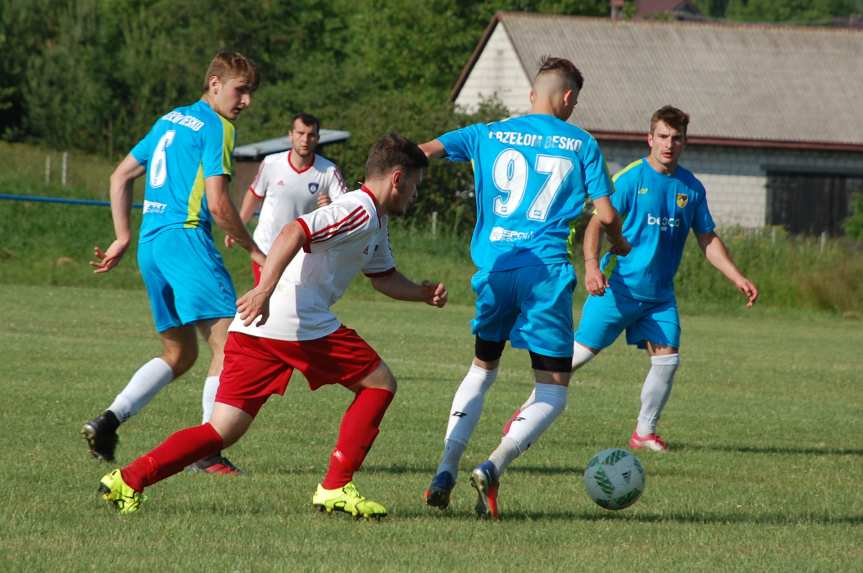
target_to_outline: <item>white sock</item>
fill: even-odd
[[[573,353],[572,370],[575,371],[593,359],[596,355],[589,349],[576,341],[573,341]]]
[[[637,423],[636,433],[643,436],[655,433],[657,424],[666,403],[671,393],[674,374],[679,365],[679,354],[672,354],[668,355],[659,355],[651,357],[652,366],[646,377],[641,394],[641,400],[642,404]]]
[[[448,471],[455,478],[458,472],[459,463],[472,434],[480,418],[486,393],[496,378],[497,370],[487,370],[472,364],[468,372],[454,395],[446,434],[443,454],[437,472]]]
[[[596,355],[586,347],[577,342],[573,342],[573,354],[572,371],[575,371],[593,359]],[[535,391],[532,392],[526,401],[519,407],[519,412],[525,409],[535,401]]]
[[[568,393],[568,387],[555,384],[546,384],[536,383],[533,393],[533,402],[523,409],[512,423],[507,434],[502,439],[498,447],[489,458],[498,469],[498,476],[502,475],[510,463],[517,457],[525,452],[550,426],[557,417],[565,410]]]
[[[219,385],[219,375],[213,375],[207,377],[204,384],[202,395],[202,424],[205,424],[209,422],[212,416],[216,395]]]
[[[153,399],[160,389],[173,380],[174,376],[172,369],[163,359],[156,357],[139,368],[122,391],[116,397],[108,409],[115,414],[120,422],[124,422],[130,417],[137,413]]]

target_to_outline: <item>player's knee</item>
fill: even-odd
[[[391,371],[385,363],[381,361],[380,365],[357,385],[357,388],[375,388],[387,390],[394,394],[397,389],[397,383],[395,378]]]
[[[193,346],[179,346],[170,348],[165,350],[162,357],[171,368],[175,377],[179,377],[190,369],[196,361],[198,356],[198,350],[197,345]]]

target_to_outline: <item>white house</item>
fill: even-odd
[[[515,115],[527,111],[530,83],[544,54],[570,58],[585,75],[585,84],[571,120],[597,137],[613,171],[646,154],[645,140],[650,114],[663,105],[672,104],[691,114],[688,148],[682,160],[706,185],[712,211],[719,224],[752,227],[781,224],[793,232],[838,233],[852,192],[863,191],[863,30],[694,22],[616,21],[605,19],[501,12],[493,18],[457,82],[451,97],[457,105],[472,110],[485,98],[496,97]]]

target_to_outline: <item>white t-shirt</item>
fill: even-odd
[[[249,192],[264,200],[260,211],[258,223],[253,234],[253,238],[260,249],[266,254],[284,225],[293,221],[298,217],[317,208],[317,200],[321,193],[328,194],[333,201],[347,191],[341,175],[335,164],[316,154],[311,165],[299,171],[290,163],[291,150],[267,156],[262,161],[255,179],[249,187]]]
[[[263,326],[245,326],[237,315],[228,330],[271,339],[296,341],[322,338],[338,329],[341,323],[330,308],[344,293],[354,276],[361,271],[368,276],[382,276],[394,271],[395,263],[390,247],[386,215],[380,218],[374,196],[364,187],[358,190],[344,194],[331,204],[299,217],[296,221],[302,226],[307,238],[303,248],[287,266],[269,302],[269,319]]]

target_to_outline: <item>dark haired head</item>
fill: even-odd
[[[291,122],[291,130],[295,124],[298,119],[305,125],[310,127],[314,127],[316,133],[320,133],[320,123],[319,119],[315,116],[311,114],[303,112],[301,112],[294,115]]]
[[[579,69],[568,59],[549,56],[544,56],[540,63],[540,67],[536,75],[536,79],[543,75],[552,73],[557,74],[566,80],[570,87],[579,92],[583,88],[584,80],[583,76]]]
[[[371,148],[366,165],[366,178],[374,178],[386,175],[396,167],[412,173],[428,167],[428,159],[421,149],[413,142],[394,132],[379,139]]]
[[[652,116],[650,122],[650,133],[653,133],[657,123],[661,121],[665,123],[670,127],[680,132],[685,138],[689,121],[689,115],[681,110],[670,105],[666,105],[657,110]]]

